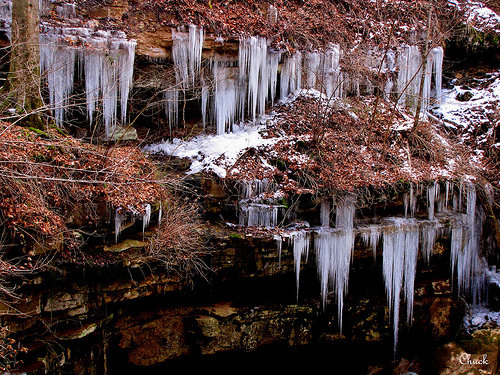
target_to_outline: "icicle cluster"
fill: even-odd
[[[102,100],[102,112],[107,137],[112,137],[118,122],[118,99],[120,104],[120,120],[123,125],[126,120],[128,98],[132,83],[136,42],[127,40],[125,34],[121,32],[116,33],[100,31],[94,32],[84,28],[70,28],[64,29],[44,28],[40,36],[40,58],[41,68],[46,74],[49,90],[50,105],[53,110],[57,125],[62,125],[73,87],[75,76],[75,64],[78,60],[83,67],[85,82],[85,89],[87,113],[91,123],[100,100]]]
[[[480,243],[482,224],[482,216],[476,213],[476,190],[475,186],[471,184],[467,184],[465,190],[467,203],[466,214],[459,216],[452,224],[451,259],[452,277],[456,272],[458,284],[457,287],[459,294],[467,295],[471,297],[473,302],[478,304],[482,302],[485,284],[485,268],[482,260],[480,256]]]
[[[340,68],[340,60],[341,52],[338,45],[333,45],[323,53],[315,52],[310,52],[305,54],[304,69],[306,77],[303,88],[310,89],[315,89],[326,94],[328,98],[341,97],[343,92],[342,88],[343,86],[341,69]]]
[[[422,55],[417,46],[404,46],[398,52],[398,56],[396,61],[398,72],[396,89],[399,97],[398,104],[416,107],[418,101],[422,101],[422,107],[425,111],[431,102],[432,92],[432,88],[434,88],[434,98],[436,103],[440,105],[441,97],[443,50],[440,46],[431,50],[427,57],[426,64]],[[425,74],[422,92],[422,98],[419,97],[422,78],[422,74]],[[432,74],[434,74],[434,80],[432,80]],[[425,73],[423,70],[425,64]]]
[[[264,179],[260,180],[244,180],[240,181],[241,187],[241,191],[240,196],[245,199],[255,196],[258,196],[267,191],[274,191],[276,188],[275,184],[269,179]]]
[[[444,210],[453,194],[455,209],[442,218],[451,221],[451,251],[452,275],[457,274],[459,294],[470,295],[474,303],[481,303],[483,295],[488,271],[485,259],[480,257],[480,240],[482,224],[482,216],[476,209],[476,190],[473,184],[461,182],[457,193],[449,180],[445,185],[445,194],[440,194],[440,185],[436,182],[427,188],[428,209],[431,220],[417,220],[413,218],[388,218],[384,222],[361,227],[355,230],[353,226],[354,208],[354,199],[348,198],[337,203],[336,228],[329,228],[330,203],[328,199],[323,200],[320,209],[321,227],[293,232],[290,237],[294,252],[297,288],[299,287],[300,263],[309,250],[309,243],[313,239],[323,304],[327,302],[327,296],[330,290],[334,290],[339,312],[339,324],[342,325],[343,298],[346,292],[355,234],[356,231],[367,246],[371,247],[375,259],[378,245],[382,238],[383,273],[390,312],[392,316],[394,333],[394,351],[397,348],[401,297],[406,303],[406,312],[407,324],[412,324],[414,288],[419,248],[425,261],[429,263],[436,240],[444,234],[445,227],[442,222],[435,219],[433,210],[437,200],[437,206]],[[415,214],[417,196],[423,193],[422,185],[411,186],[405,200],[405,216]],[[461,207],[462,189],[466,192],[466,214],[456,211]]]
[[[268,228],[272,228],[278,226],[278,219],[280,212],[284,207],[282,205],[278,205],[259,203],[250,202],[246,200],[241,200],[239,206],[240,207],[239,224],[243,226],[262,226]]]
[[[296,231],[291,234],[290,239],[290,243],[293,244],[293,248],[294,264],[296,276],[296,285],[297,301],[299,296],[300,274],[301,260],[304,256],[307,261],[309,251],[310,243],[310,233],[306,231]]]
[[[347,292],[350,266],[354,244],[354,231],[353,227],[355,207],[355,196],[348,195],[338,200],[336,211],[336,228],[329,228],[329,219],[328,226],[326,221],[327,212],[329,218],[330,206],[329,201],[325,199],[322,205],[322,216],[324,215],[322,227],[314,231],[303,230],[294,232],[290,238],[293,245],[297,285],[297,297],[299,288],[300,264],[303,254],[308,254],[310,238],[312,233],[314,233],[314,248],[316,253],[317,267],[320,281],[322,301],[324,306],[326,305],[327,297],[329,290],[334,290],[338,309],[339,325],[342,332],[343,303],[344,297]]]
[[[413,219],[393,219],[393,225],[386,228],[383,234],[383,272],[389,307],[389,311],[393,316],[394,342],[394,351],[396,351],[398,338],[400,302],[400,294],[403,292],[407,308],[407,320],[410,325],[413,311],[414,283],[415,279],[418,254],[419,240],[419,227],[417,222]]]

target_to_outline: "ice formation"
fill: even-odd
[[[118,242],[118,238],[121,232],[123,227],[123,223],[124,223],[126,219],[126,215],[122,214],[121,209],[117,209],[115,213],[115,242]]]
[[[398,103],[412,107],[416,107],[418,101],[422,101],[422,107],[425,111],[431,103],[432,94],[431,90],[434,86],[434,102],[439,104],[441,100],[442,70],[443,54],[443,49],[440,47],[433,48],[428,54],[426,64],[424,61],[424,57],[417,46],[403,46],[399,51],[396,61],[398,71],[397,84],[397,91],[399,96]],[[422,74],[425,74],[424,79],[424,86],[422,89],[422,98],[419,97],[421,80]],[[424,64],[426,68],[424,73],[423,70]],[[434,73],[434,80],[431,78]]]
[[[151,217],[151,206],[150,204],[146,204],[144,210],[145,208],[145,212],[142,218],[143,226],[143,234],[149,225]]]
[[[217,132],[217,134],[223,134],[232,131],[232,126],[236,119],[237,113],[238,91],[237,81],[232,74],[232,67],[227,65],[227,63],[223,61],[215,61],[213,65],[214,79],[215,85],[213,103],[213,111]]]
[[[476,190],[475,186],[471,184],[467,184],[465,189],[467,194],[466,198],[467,202],[466,214],[457,216],[452,224],[451,260],[452,276],[457,275],[457,285],[458,293],[471,297],[473,303],[477,304],[481,304],[485,285],[485,269],[482,258],[480,256],[480,242],[482,223],[482,217],[476,213]]]
[[[393,223],[384,230],[383,237],[383,272],[385,283],[387,297],[389,306],[389,311],[393,317],[394,341],[394,351],[396,351],[398,339],[400,304],[400,298],[401,292],[403,292],[407,308],[407,317],[408,323],[411,323],[413,308],[414,285],[418,253],[419,237],[419,226],[415,219],[393,219]]]
[[[281,69],[280,86],[280,95],[281,99],[285,99],[290,93],[294,93],[302,88],[302,54],[299,52],[297,52],[293,55],[285,58],[285,60]]]
[[[44,27],[40,35],[40,62],[42,71],[46,74],[49,90],[50,105],[53,110],[56,122],[60,127],[64,120],[64,115],[69,102],[75,79],[75,62],[80,61],[83,66],[85,81],[85,91],[88,116],[91,122],[98,105],[98,100],[102,99],[103,118],[107,137],[112,137],[118,122],[118,97],[120,105],[120,123],[125,123],[126,119],[128,98],[132,83],[136,41],[127,40],[125,34],[120,32],[115,33],[102,31],[93,32],[89,29],[81,28],[65,28],[61,29]]]
[[[189,32],[182,32],[172,28],[172,38],[173,42],[172,51],[172,58],[174,63],[176,76],[176,86],[186,89],[194,86],[195,83],[199,76],[201,65],[202,52],[204,39],[204,33],[203,28],[199,28],[194,25],[189,25]]]
[[[436,182],[433,183],[433,184],[428,187],[427,191],[428,213],[429,220],[433,220],[435,217],[435,205],[436,199],[440,198],[439,197],[440,189],[440,185]]]
[[[330,199],[326,198],[324,198],[321,203],[320,210],[320,217],[321,227],[329,227],[330,225]]]
[[[274,191],[276,187],[270,179],[265,178],[260,180],[256,179],[257,180],[244,180],[240,181],[241,187],[241,192],[240,194],[242,198],[246,199],[254,196],[258,196],[267,191]]]
[[[297,231],[292,233],[289,239],[291,244],[293,244],[293,250],[294,262],[296,277],[296,287],[297,301],[299,294],[300,270],[301,264],[301,260],[304,256],[307,258],[309,252],[310,240],[310,233],[306,231]]]
[[[350,266],[354,244],[354,232],[353,227],[355,207],[355,196],[348,195],[339,199],[337,203],[336,214],[336,229],[326,227],[326,225],[312,232],[308,230],[295,231],[289,240],[293,243],[295,267],[297,282],[297,297],[299,288],[300,263],[302,258],[302,254],[307,254],[308,252],[311,233],[314,233],[314,247],[316,254],[317,265],[323,306],[326,306],[327,298],[330,289],[334,290],[338,311],[339,327],[342,332],[343,303],[344,297],[347,292]],[[327,205],[329,214],[329,201],[328,204],[321,208],[326,211]]]
[[[239,221],[240,225],[253,226],[262,226],[268,228],[272,228],[278,226],[278,219],[280,211],[284,207],[280,205],[261,203],[252,202],[248,200],[240,200],[239,204],[240,210]]]
[[[374,261],[376,259],[376,255],[378,243],[382,235],[382,233],[379,225],[370,225],[372,226],[365,227],[360,229],[360,234],[363,241],[365,245],[371,247],[373,254]]]

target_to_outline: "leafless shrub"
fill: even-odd
[[[191,277],[193,275],[203,275],[208,271],[208,267],[203,259],[208,253],[207,246],[204,240],[204,236],[202,232],[202,224],[199,218],[198,207],[193,203],[176,199],[170,199],[166,207],[163,212],[163,218],[156,229],[156,231],[147,248],[146,260],[151,261],[158,261],[168,270],[178,272],[185,276]]]

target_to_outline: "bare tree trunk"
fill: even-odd
[[[13,0],[12,21],[12,36],[10,66],[8,77],[8,92],[10,101],[9,105],[16,110],[17,114],[21,116],[21,122],[23,125],[43,128],[43,123],[38,110],[42,105],[40,90],[41,83],[40,70],[39,31],[39,0]]]

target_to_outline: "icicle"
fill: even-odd
[[[62,126],[64,118],[64,114],[69,102],[70,95],[73,89],[74,81],[74,71],[76,52],[75,48],[59,44],[59,36],[55,35],[40,34],[40,60],[41,70],[46,72],[47,79],[49,90],[49,95],[50,105],[54,112],[55,121],[58,126]]]
[[[490,183],[486,183],[484,186],[485,195],[489,205],[493,210],[494,195],[494,191],[492,186]]]
[[[215,61],[213,67],[215,83],[215,91],[213,103],[214,107],[213,111],[217,130],[217,134],[223,134],[227,131],[231,130],[231,127],[235,120],[237,107],[237,89],[235,80],[231,75],[231,70],[222,61]]]
[[[354,245],[354,238],[353,225],[355,209],[355,196],[348,195],[343,197],[337,202],[336,219],[336,230],[320,229],[317,233],[315,241],[315,249],[317,254],[318,270],[320,281],[323,306],[325,306],[328,292],[328,285],[331,285],[335,293],[338,311],[340,333],[342,334],[343,312],[343,301],[348,289],[349,270],[352,257],[352,253]]]
[[[445,183],[445,207],[447,210],[448,206],[449,196],[450,188],[452,188],[451,182],[447,180]]]
[[[145,207],[145,212],[142,219],[143,223],[143,232],[144,234],[145,230],[149,225],[151,217],[151,206],[150,204],[146,204]]]
[[[118,240],[118,238],[122,230],[123,222],[126,220],[126,216],[121,214],[121,210],[120,208],[116,210],[115,215],[115,242],[119,241]]]
[[[117,121],[117,106],[118,96],[120,99],[121,121],[125,122],[126,118],[128,98],[132,82],[136,42],[127,40],[124,33],[118,32],[113,34],[109,32],[97,31],[92,34],[89,29],[81,28],[72,28],[62,29],[43,27],[40,36],[40,54],[41,70],[46,72],[51,106],[58,125],[62,124],[66,107],[73,87],[76,56],[78,52],[84,66],[87,113],[90,121],[92,122],[100,94],[103,100],[103,116],[107,136],[110,137],[114,132]]]
[[[93,119],[100,93],[102,81],[104,62],[103,63],[104,55],[101,51],[96,49],[95,51],[90,50],[86,53],[84,55],[85,76],[86,99],[87,115],[91,125],[93,123]]]
[[[432,222],[427,225],[422,227],[421,231],[422,233],[422,247],[424,259],[428,265],[430,263],[430,259],[433,252],[434,247],[437,234],[437,223]]]
[[[168,123],[170,129],[176,128],[178,123],[178,115],[179,95],[179,91],[174,87],[165,90],[164,94],[165,106],[165,112]]]
[[[418,225],[414,219],[394,219],[394,225],[388,228],[384,231],[383,244],[383,271],[389,307],[389,311],[393,316],[394,342],[394,352],[396,352],[398,340],[399,322],[400,298],[401,291],[403,286],[405,299],[407,304],[407,318],[409,323],[411,321],[413,306],[414,283],[415,277],[418,251],[419,237]]]
[[[361,237],[365,245],[371,247],[372,249],[374,261],[376,258],[377,246],[380,239],[382,232],[381,234],[380,226],[376,225],[367,228],[363,228],[361,231]]]
[[[293,56],[290,56],[286,58],[281,70],[280,88],[281,92],[280,98],[283,100],[291,93],[294,93],[302,88],[302,55],[300,52],[296,52]]]
[[[76,15],[76,4],[70,4],[61,4],[57,6],[56,5],[55,11],[58,16],[62,18],[70,19],[75,17]]]
[[[126,124],[126,120],[128,101],[129,93],[133,83],[133,79],[134,65],[136,42],[126,41],[120,41],[119,44],[118,65],[119,89],[120,97],[121,119],[122,124]]]
[[[305,58],[306,80],[305,88],[312,89],[316,88],[317,76],[320,64],[320,54],[316,52],[310,52],[305,54]]]
[[[275,228],[278,224],[278,219],[279,213],[283,206],[279,205],[275,205],[256,203],[250,203],[245,200],[240,200],[240,215],[239,219],[240,225],[255,226],[262,226],[268,228]]]
[[[437,47],[432,50],[433,63],[435,78],[435,101],[437,105],[440,105],[442,100],[442,71],[444,52],[442,47]]]
[[[405,265],[404,286],[404,293],[407,309],[407,324],[411,326],[413,314],[414,287],[417,265],[418,253],[419,235],[418,226],[412,225],[406,233],[405,242],[405,252],[404,261]]]
[[[476,215],[476,191],[475,186],[471,184],[466,184],[467,200],[467,213],[454,223],[452,227],[451,260],[453,277],[456,269],[458,285],[457,284],[458,293],[462,295],[470,295],[473,303],[476,304],[481,303],[485,285],[485,272],[480,254],[480,240],[482,225],[482,219],[481,215]]]
[[[429,185],[427,192],[428,210],[428,214],[429,220],[434,220],[435,216],[435,201],[439,196],[439,184],[435,181],[430,187]]]
[[[248,89],[247,97],[248,99],[248,111],[254,122],[256,119],[256,114],[260,115],[264,113],[269,90],[269,80],[270,78],[268,70],[267,49],[267,40],[264,38],[251,37],[244,39],[240,39],[239,54],[240,74],[239,72],[240,81],[245,80],[239,84],[244,84]],[[244,113],[243,109],[245,96],[240,96],[240,111]]]
[[[278,72],[279,62],[281,55],[280,53],[268,53],[268,69],[267,69],[269,76],[269,88],[272,105],[276,97],[276,93],[277,83]]]
[[[172,29],[172,39],[173,43],[172,48],[172,56],[175,68],[176,78],[176,82],[183,87],[186,88],[188,87],[190,82],[189,77],[189,61],[188,57],[189,49],[189,34]]]
[[[203,127],[206,128],[207,122],[207,113],[208,109],[209,93],[210,93],[209,88],[205,83],[203,83],[202,90],[201,111],[202,109],[202,119]]]
[[[340,62],[340,47],[337,45],[332,45],[331,48],[326,51],[323,58],[322,69],[323,76],[322,80],[322,84],[323,88],[322,91],[326,94],[328,98],[341,97],[341,85]]]
[[[203,28],[198,28],[194,25],[189,25],[188,51],[189,69],[189,74],[191,81],[191,86],[194,86],[196,79],[199,75],[200,70],[201,66],[202,52],[204,40],[204,33]]]
[[[267,179],[263,179],[261,180],[244,180],[240,181],[241,187],[241,191],[240,196],[245,199],[253,197],[258,196],[267,191],[275,190],[276,186],[273,184],[271,180]]]
[[[324,198],[321,204],[320,213],[320,218],[321,226],[324,227],[329,227],[330,225],[330,201],[328,198]]]
[[[282,235],[276,234],[273,237],[276,242],[276,244],[278,252],[278,268],[281,269],[282,248],[282,246],[283,240],[281,236]]]
[[[303,256],[308,254],[310,241],[310,236],[309,232],[303,231],[298,231],[291,234],[290,241],[293,245],[294,262],[296,277],[296,286],[297,300],[298,302],[299,291],[300,269],[301,264],[301,260]]]

